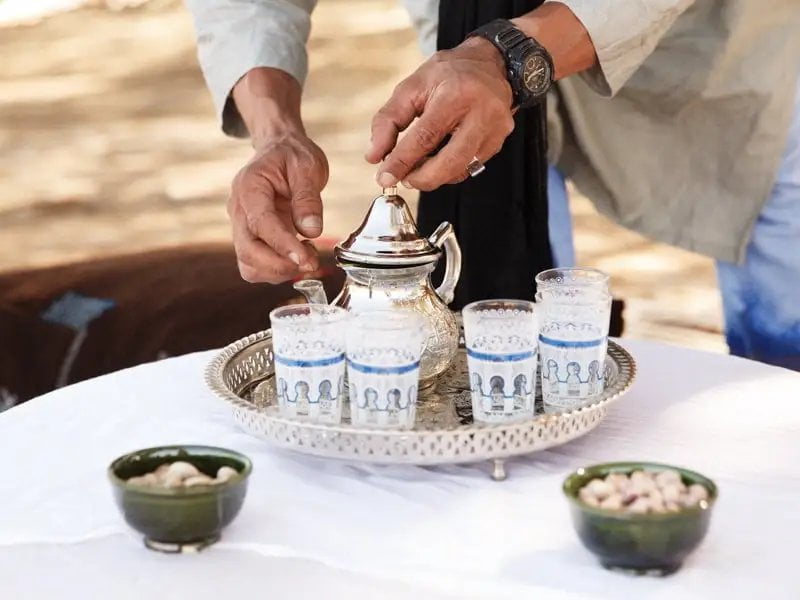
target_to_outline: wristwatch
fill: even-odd
[[[481,37],[487,39],[499,50],[505,62],[507,78],[513,90],[514,107],[523,108],[534,106],[542,100],[552,85],[554,70],[551,56],[543,46],[520,30],[509,21],[504,19],[497,19],[469,33],[468,37]]]

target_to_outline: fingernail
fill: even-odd
[[[301,227],[306,230],[317,230],[322,228],[322,219],[318,216],[310,215],[303,218],[300,223]]]
[[[389,172],[384,172],[379,174],[377,181],[380,186],[386,188],[396,186],[398,182],[398,179],[394,175]]]
[[[312,264],[306,263],[299,268],[303,272],[311,272],[315,270],[315,269]]]
[[[411,190],[416,189],[406,180],[405,180],[401,182],[404,188]]]
[[[294,263],[299,266],[300,266],[300,258],[298,254],[294,252],[290,252],[288,256],[289,259]]]

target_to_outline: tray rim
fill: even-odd
[[[447,428],[391,429],[358,427],[348,424],[325,424],[271,414],[254,407],[252,403],[233,393],[224,382],[223,375],[225,368],[232,358],[250,346],[271,339],[271,329],[266,329],[236,340],[219,351],[206,367],[204,376],[206,384],[216,395],[236,409],[255,414],[262,418],[274,423],[332,435],[351,435],[357,437],[381,436],[388,440],[435,434],[465,434],[492,431],[505,433],[530,428],[533,423],[545,424],[577,418],[583,413],[604,412],[607,407],[629,391],[636,377],[637,365],[632,355],[616,341],[609,339],[607,353],[616,363],[619,369],[618,384],[606,389],[600,399],[572,410],[540,414],[531,419],[506,423],[485,423],[475,422]],[[296,446],[298,451],[310,454],[305,447]]]

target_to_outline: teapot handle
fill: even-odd
[[[445,304],[449,304],[453,301],[455,289],[460,277],[462,258],[460,247],[457,241],[454,228],[449,222],[443,222],[429,238],[430,243],[439,248],[444,247],[446,258],[445,272],[443,282],[435,291]]]

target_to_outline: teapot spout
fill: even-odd
[[[293,287],[305,297],[309,304],[329,304],[321,281],[313,279],[306,279],[295,282]]]

